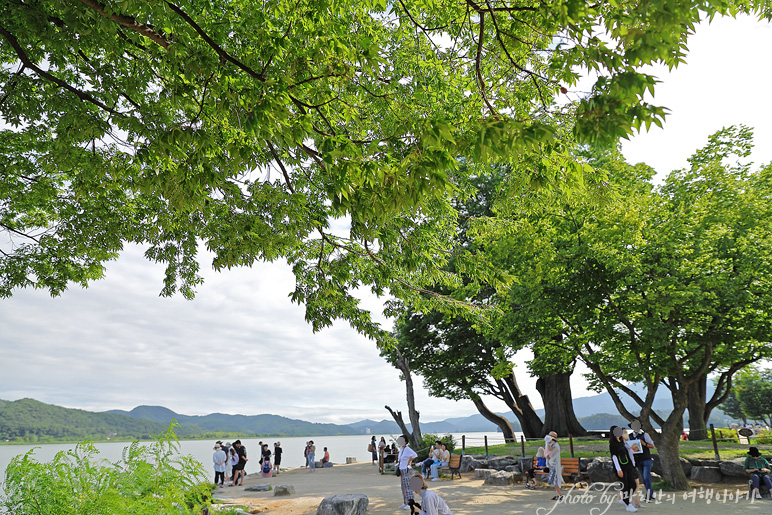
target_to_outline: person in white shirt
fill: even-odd
[[[557,440],[558,436],[556,432],[552,431],[545,438],[545,455],[549,469],[548,483],[554,487],[556,494],[551,500],[561,500],[562,496],[561,485],[562,487],[562,467],[560,454],[561,450]]]
[[[412,475],[412,462],[417,456],[416,452],[409,447],[407,437],[403,435],[398,438],[397,442],[400,447],[397,461],[398,473],[400,476],[404,504],[399,508],[404,509],[410,509],[408,502],[413,499],[413,493],[409,487],[409,480]]]
[[[227,459],[227,455],[222,449],[221,445],[219,443],[214,447],[213,460],[214,464],[215,476],[214,482],[218,487],[222,488],[224,483],[224,476],[226,468],[225,463]]]
[[[420,504],[411,499],[411,511],[420,515],[453,515],[445,501],[434,492],[429,489],[422,476],[413,476],[410,480],[410,489],[421,496]]]
[[[430,469],[431,471],[432,481],[439,481],[438,472],[438,468],[443,467],[447,467],[449,463],[450,456],[450,452],[447,450],[447,446],[443,443],[441,443],[441,449],[439,455],[439,460],[432,465]]]

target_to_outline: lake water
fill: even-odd
[[[354,457],[359,462],[370,462],[371,458],[366,449],[372,435],[348,435],[342,436],[290,437],[271,438],[263,441],[269,444],[269,448],[273,451],[273,442],[280,441],[283,450],[281,468],[291,468],[304,466],[305,462],[303,451],[308,440],[313,440],[317,450],[316,457],[317,462],[323,455],[323,448],[327,446],[332,463],[345,463],[347,457]],[[0,470],[4,481],[6,467],[15,456],[25,453],[31,449],[35,449],[34,458],[39,462],[51,461],[57,453],[75,448],[75,444],[45,444],[36,446],[6,445],[0,446]],[[180,454],[192,456],[202,463],[207,474],[213,475],[213,464],[212,460],[214,441],[180,441]],[[113,462],[118,461],[124,448],[129,444],[125,442],[109,442],[94,444],[99,451],[97,458]],[[466,447],[482,446],[487,435],[489,445],[504,444],[502,433],[491,432],[489,433],[465,433]],[[249,460],[246,470],[248,474],[258,472],[259,450],[259,439],[240,439],[246,447]],[[383,436],[390,444],[397,435],[377,435],[376,440]],[[461,443],[461,434],[455,434],[456,446],[460,451]],[[517,433],[518,440],[521,433]]]

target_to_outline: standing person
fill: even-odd
[[[258,463],[262,466],[263,462],[263,447],[264,445],[262,441],[259,441],[258,446],[260,454],[260,459]]]
[[[272,477],[272,470],[273,468],[271,464],[271,452],[267,444],[263,444],[261,452],[261,477],[266,478]]]
[[[378,458],[378,445],[376,441],[376,436],[373,435],[369,446],[371,453],[372,464],[375,465]]]
[[[236,451],[235,446],[231,446],[229,453],[229,459],[231,466],[232,476],[230,486],[235,486],[235,482],[236,472],[239,461],[239,457]]]
[[[309,472],[315,472],[315,461],[314,463],[315,455],[315,446],[313,441],[309,441],[307,449],[307,453]]]
[[[412,462],[417,456],[416,452],[409,447],[407,437],[403,435],[396,440],[400,447],[397,461],[398,475],[400,476],[403,499],[404,503],[399,507],[402,509],[410,509],[409,501],[413,500],[413,493],[409,487],[409,480],[412,475]]]
[[[309,465],[308,456],[308,450],[310,442],[306,442],[306,444],[304,448],[305,466],[306,467],[310,466]]]
[[[215,451],[213,455],[214,469],[215,473],[214,484],[221,488],[224,486],[225,463],[227,460],[227,456],[225,452],[220,444],[216,444],[214,448]]]
[[[410,490],[421,496],[421,500],[420,504],[415,503],[413,499],[410,500],[409,506],[411,511],[413,506],[418,507],[418,515],[452,515],[447,503],[433,491],[429,490],[427,485],[421,476],[412,476],[409,481]]]
[[[650,502],[654,500],[654,496],[651,473],[653,461],[651,450],[655,448],[654,444],[650,436],[642,429],[641,424],[638,420],[634,420],[629,425],[633,432],[628,435],[629,440],[639,440],[642,450],[636,460],[636,466],[646,491],[645,501]]]
[[[759,491],[760,481],[763,481],[769,488],[772,493],[772,481],[769,476],[770,472],[770,466],[766,459],[762,457],[757,447],[750,447],[747,454],[749,455],[746,459],[744,465],[744,469],[746,473],[750,474],[755,499],[762,499]]]
[[[622,483],[622,500],[626,506],[627,512],[636,512],[637,508],[631,503],[636,487],[635,478],[636,480],[635,461],[632,451],[626,447],[623,441],[623,437],[625,432],[623,428],[616,426],[612,426],[610,431],[611,435],[609,442],[609,451],[618,476]]]
[[[279,476],[280,470],[281,457],[283,450],[279,441],[274,444],[274,474]]]
[[[232,464],[231,460],[232,452],[232,447],[230,442],[226,442],[222,447],[223,451],[226,453],[225,472],[225,477],[224,479],[226,483],[230,482],[232,479]]]
[[[554,486],[556,494],[551,500],[558,500],[562,499],[562,468],[560,452],[561,452],[560,446],[557,440],[558,436],[556,432],[552,431],[545,438],[545,455],[549,469],[548,482],[550,485]]]
[[[439,461],[434,463],[430,469],[432,478],[431,481],[439,481],[438,468],[442,467],[446,467],[449,465],[450,453],[447,449],[447,445],[441,442],[441,448],[439,454]]]
[[[236,454],[239,458],[238,462],[234,467],[234,475],[233,486],[243,486],[243,483],[245,475],[245,467],[248,460],[246,448],[241,442],[240,440],[236,440],[233,444],[236,450]]]

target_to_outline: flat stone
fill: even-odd
[[[274,488],[274,496],[284,496],[293,495],[296,493],[293,485],[279,485]]]
[[[717,483],[722,481],[723,475],[719,467],[696,466],[692,468],[690,478],[693,480],[705,483]]]
[[[488,485],[497,486],[507,486],[515,484],[514,474],[510,472],[500,471],[495,471],[489,475],[485,479],[484,484]]]
[[[317,515],[365,515],[369,502],[368,496],[361,494],[337,494],[323,499],[317,510]]]
[[[270,488],[270,484],[257,484],[259,485],[254,485],[248,486],[243,489],[246,491],[269,491],[271,487]]]
[[[505,471],[510,472],[516,472],[520,473],[521,472],[518,465],[516,463],[515,465],[511,465],[504,468]]]
[[[745,471],[744,466],[745,458],[735,458],[737,459],[722,461],[719,466],[721,473],[726,476],[739,477],[750,477]]]
[[[512,457],[502,457],[504,458],[489,459],[488,464],[491,469],[501,470],[505,470],[506,467],[515,465],[518,461]]]

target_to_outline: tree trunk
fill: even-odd
[[[411,447],[417,451],[422,443],[422,438],[419,421],[420,414],[415,407],[415,402],[413,384],[408,361],[401,354],[396,348],[397,356],[395,362],[395,366],[401,371],[406,384],[406,397],[412,432],[408,434],[403,422],[401,427],[410,438]]]
[[[517,384],[514,373],[502,379],[497,379],[496,382],[503,395],[503,400],[513,412],[520,423],[521,430],[526,438],[539,438],[545,435],[541,432],[543,423],[531,404],[527,395],[523,395]]]
[[[706,440],[708,437],[707,420],[711,414],[706,408],[706,397],[707,375],[704,375],[689,387],[688,394],[688,410],[689,440]]]
[[[681,434],[683,430],[683,418],[688,402],[688,386],[670,391],[674,406],[673,410],[662,425],[660,432],[653,431],[649,433],[656,446],[662,468],[662,476],[675,490],[687,490],[689,485],[680,460],[679,451]]]
[[[566,436],[570,434],[576,436],[587,436],[587,432],[579,422],[574,413],[570,384],[571,371],[564,373],[554,374],[539,378],[536,383],[536,387],[542,398],[545,411],[544,421],[540,436],[544,435],[551,431],[555,431],[561,436]]]
[[[483,417],[497,425],[502,431],[506,443],[507,442],[515,442],[515,437],[514,432],[509,420],[493,412],[485,405],[480,396],[472,392],[468,392],[470,397],[479,412]]]

